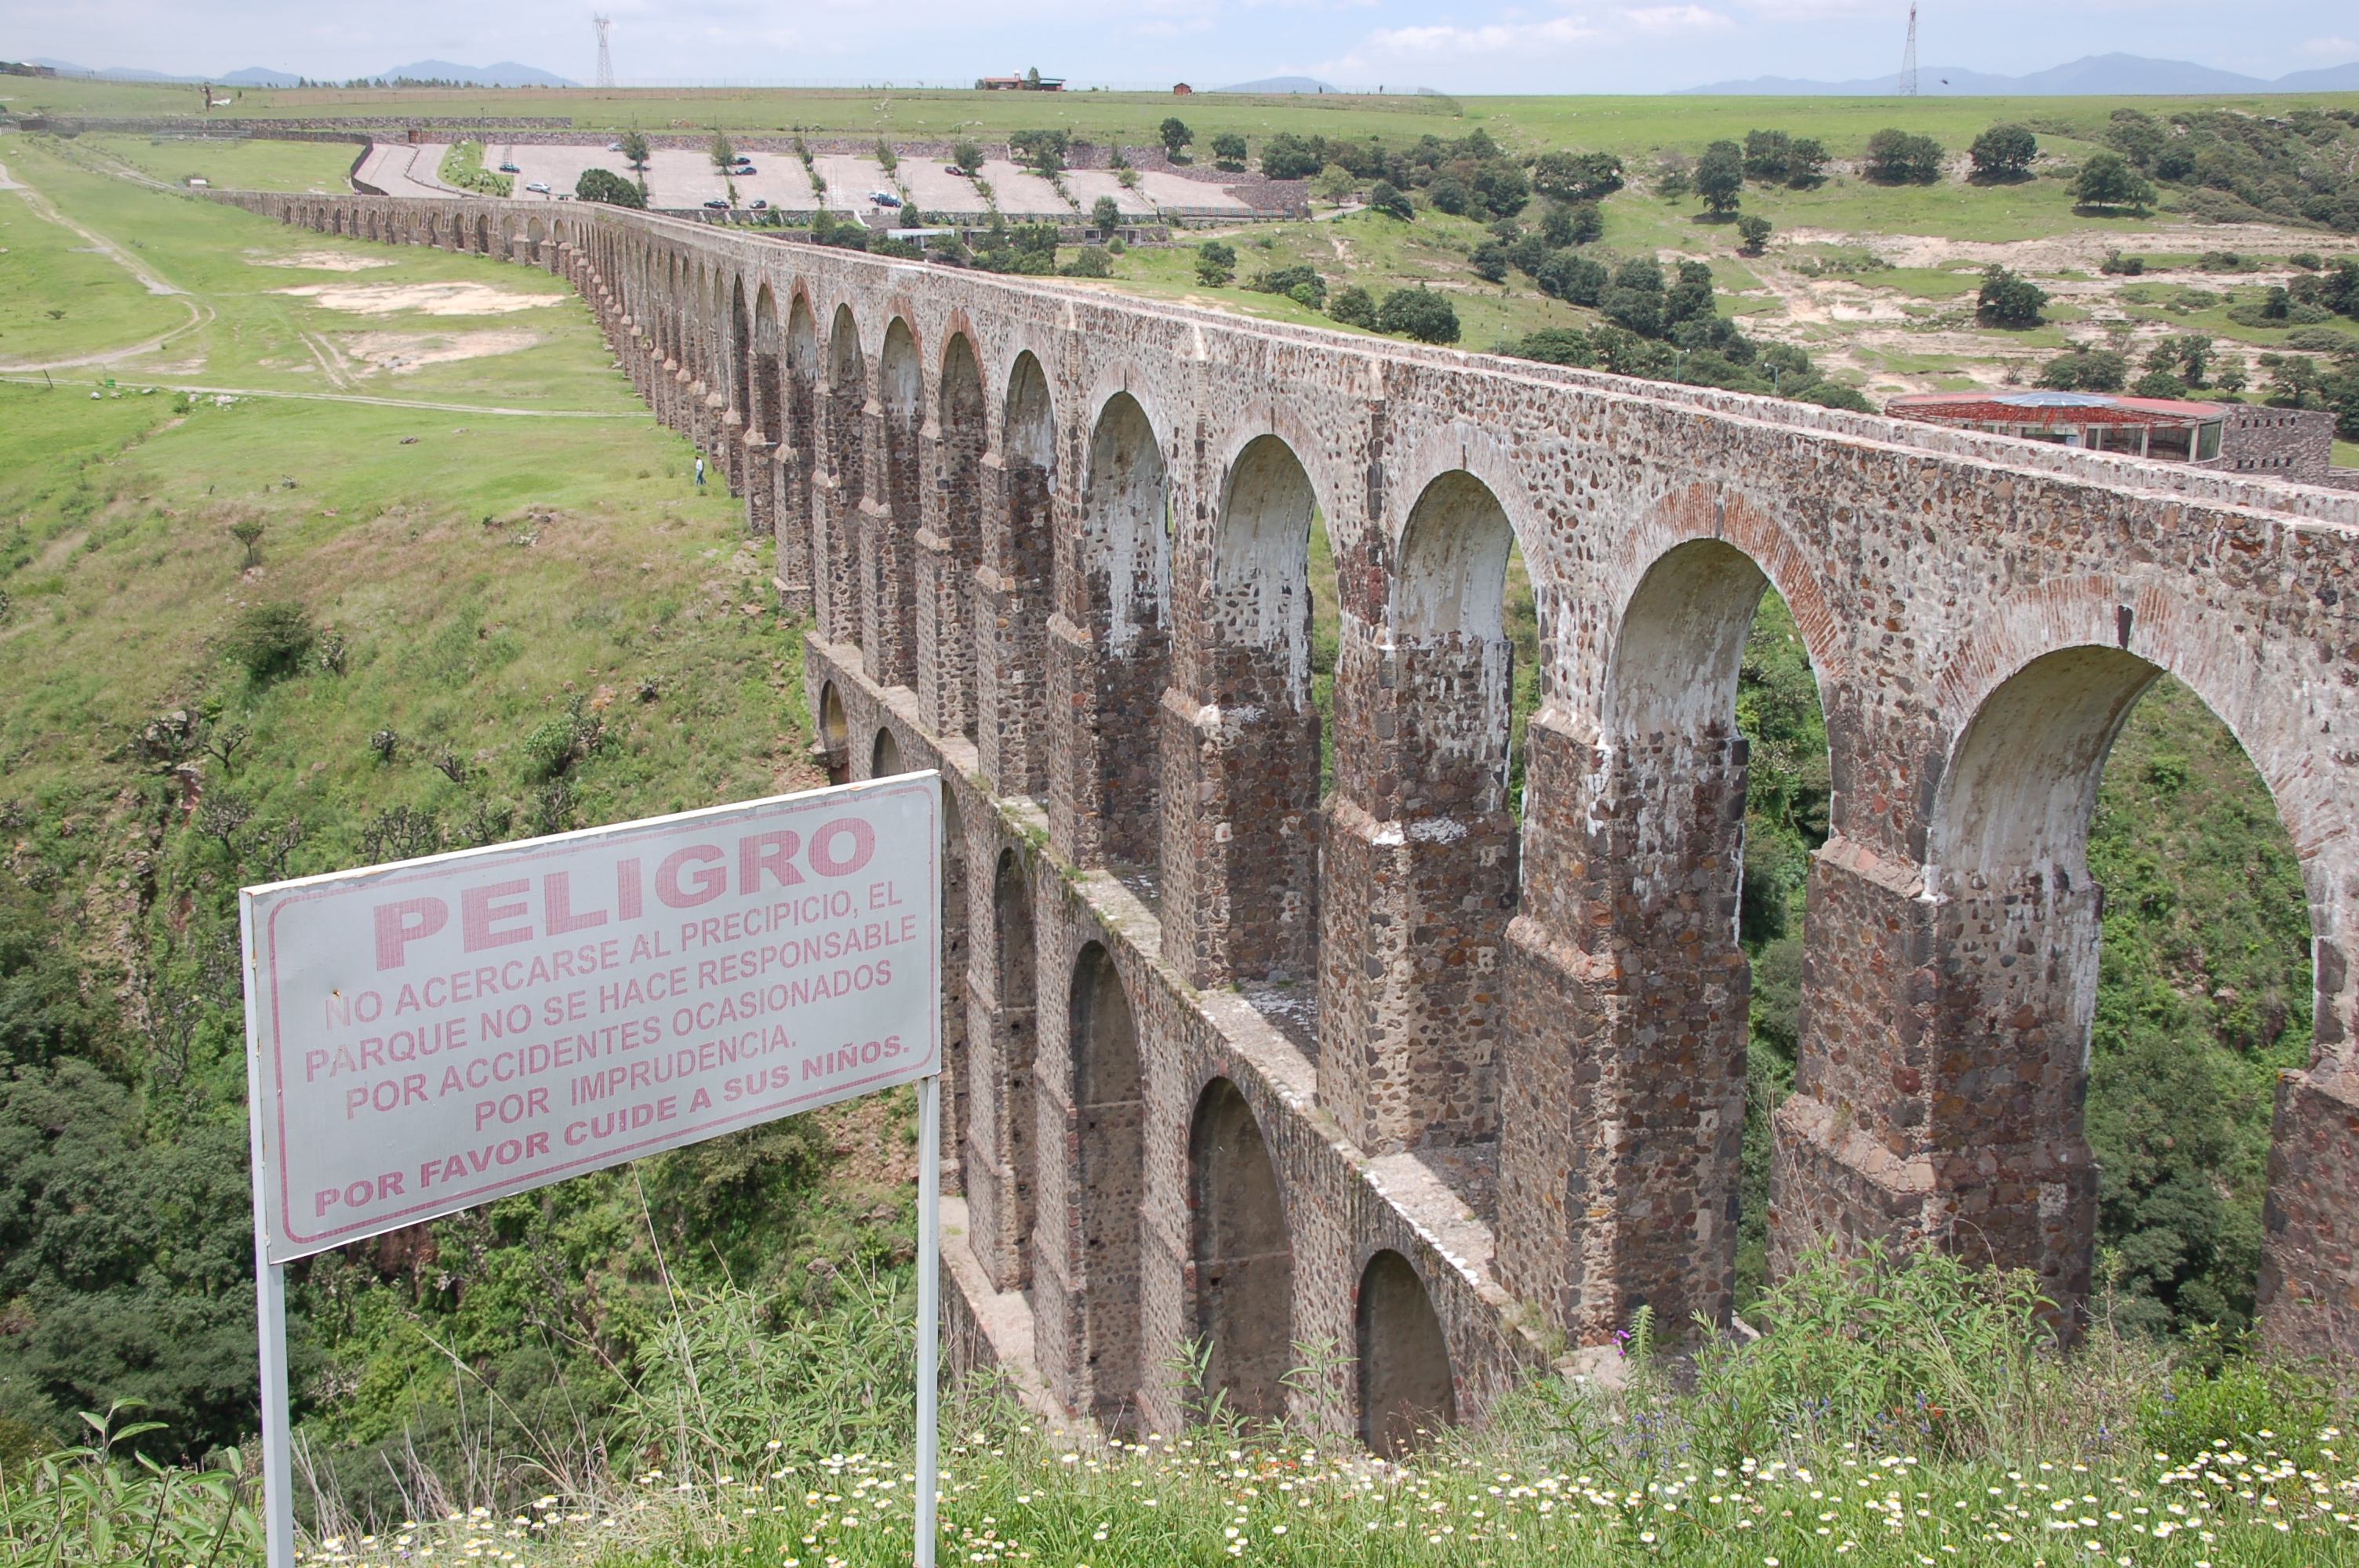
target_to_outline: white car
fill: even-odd
[[[527,183],[525,189],[529,192],[544,194],[549,194],[550,188],[546,182],[534,181]]]
[[[607,145],[605,151],[612,153],[621,153],[624,149],[621,143],[614,143]]]

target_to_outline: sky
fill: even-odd
[[[1102,0],[813,0],[791,5],[752,0],[610,0],[616,74],[627,82],[963,81],[1034,68],[1085,84],[1212,87],[1282,74],[1308,74],[1344,87],[1422,85],[1453,92],[1652,92],[1761,74],[1837,80],[1896,72],[1902,50],[1908,0],[1719,0],[1619,5],[1569,0],[1125,0],[1109,13]],[[188,74],[223,73],[251,65],[338,80],[430,58],[476,65],[511,59],[587,82],[596,69],[590,5],[550,0],[407,0],[362,5],[344,0],[0,0],[0,32],[9,54]],[[2343,0],[1925,0],[1919,22],[1920,61],[2015,75],[2113,50],[2186,60],[2263,77],[2359,59],[2359,6]]]

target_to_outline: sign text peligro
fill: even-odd
[[[245,908],[256,1054],[253,1072],[268,1260],[277,1263],[562,1178],[935,1073],[939,1055],[939,782],[929,773],[807,796],[788,796],[246,891]]]

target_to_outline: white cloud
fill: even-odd
[[[1497,23],[1467,27],[1450,24],[1376,30],[1343,59],[1321,68],[1332,73],[1368,67],[1379,59],[1462,58],[1559,47],[1604,36],[1602,30],[1589,26],[1581,17],[1561,17],[1538,22]]]
[[[1625,10],[1620,13],[1623,18],[1639,31],[1655,34],[1719,29],[1734,26],[1728,16],[1694,5],[1675,5]]]
[[[2298,52],[2305,56],[2343,60],[2359,58],[2359,41],[2341,37],[2322,37],[2307,40],[2298,47]]]

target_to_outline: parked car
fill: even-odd
[[[869,200],[876,206],[897,209],[903,205],[901,200],[893,193],[882,191],[870,192]]]
[[[770,204],[764,199],[757,198],[751,202],[750,207],[752,211],[767,211]]]
[[[498,167],[499,172],[513,174],[521,172],[517,165],[511,161],[503,161]]]
[[[702,203],[703,207],[710,210],[725,211],[730,210],[730,204],[727,200],[721,199],[712,199]]]
[[[618,142],[610,144],[606,146],[605,151],[612,153],[619,153],[624,151],[623,145]]]
[[[525,188],[527,191],[544,194],[549,193],[550,187],[545,182],[534,181],[527,184]]]
[[[741,177],[756,175],[758,171],[754,166],[748,164],[734,167],[729,172],[732,177]]]

